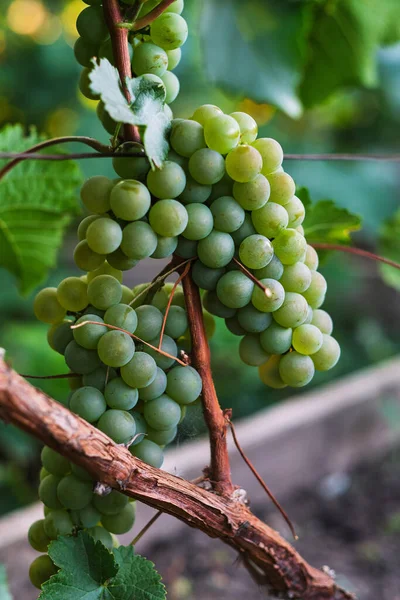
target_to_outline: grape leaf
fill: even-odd
[[[61,245],[65,230],[74,214],[78,213],[77,195],[76,191],[82,180],[81,170],[73,160],[63,162],[24,160],[5,175],[0,182],[0,265],[8,270],[16,276],[22,294],[27,294],[44,280],[49,269],[55,266],[58,249]],[[37,134],[36,129],[31,129],[28,136],[24,137],[23,128],[20,124],[6,127],[0,131],[0,151],[9,151],[20,152],[36,144],[46,138]],[[8,161],[0,160],[0,168]]]
[[[400,210],[397,210],[393,216],[385,221],[384,222],[381,228],[378,244],[379,249],[379,253],[385,257],[400,263]],[[397,289],[400,289],[400,270],[385,264],[380,264],[380,270],[383,278],[386,283]]]
[[[343,244],[348,244],[351,242],[350,233],[360,229],[362,224],[362,220],[360,216],[352,213],[345,208],[336,205],[334,201],[330,200],[321,200],[315,203],[311,202],[309,191],[305,188],[301,188],[296,191],[297,195],[302,201],[306,209],[306,215],[303,224],[304,234],[308,242],[321,242]]]
[[[167,596],[165,587],[161,581],[161,577],[155,568],[152,562],[139,555],[134,555],[134,549],[131,547],[121,547],[114,550],[114,555],[119,568],[118,575],[109,583],[109,589],[116,599],[121,600],[165,600]]]
[[[108,113],[114,121],[133,125],[137,124],[133,113],[131,107],[122,91],[121,86],[120,79],[118,71],[107,59],[103,58],[97,63],[96,59],[93,59],[93,67],[89,74],[89,78],[91,83],[90,88],[92,92],[99,95]],[[135,99],[133,95],[131,102]]]
[[[12,596],[10,595],[8,586],[7,579],[6,571],[4,565],[0,564],[0,596],[1,600],[12,600]]]

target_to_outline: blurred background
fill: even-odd
[[[307,91],[309,83],[299,75],[300,67],[290,61],[302,51],[293,35],[297,7],[304,3],[255,0],[247,3],[186,0],[183,15],[189,23],[190,37],[183,50],[183,58],[175,72],[180,79],[181,91],[172,108],[176,117],[190,117],[196,107],[204,103],[218,104],[225,112],[244,110],[256,119],[262,136],[276,137],[288,153],[398,153],[400,117],[400,43],[379,47],[375,43],[372,52],[375,74],[369,85],[350,78],[309,100]],[[96,117],[96,102],[84,98],[76,88],[80,69],[74,58],[72,48],[77,36],[75,21],[84,4],[79,0],[2,0],[0,8],[0,128],[8,123],[21,123],[26,127],[34,125],[48,136],[83,135],[95,137],[106,143],[108,137]],[[398,292],[385,284],[375,263],[345,254],[336,253],[329,256],[321,270],[329,285],[325,308],[331,313],[335,324],[334,334],[342,348],[342,358],[334,370],[315,377],[311,386],[318,386],[394,356],[400,349],[400,306]],[[359,247],[375,250],[383,220],[391,216],[400,204],[400,175],[398,163],[293,161],[284,165],[299,186],[308,186],[313,200],[331,199],[363,217],[365,227],[353,237]],[[24,374],[49,375],[66,371],[62,357],[51,351],[46,342],[46,326],[34,321],[31,296],[22,298],[13,276],[0,269],[0,344],[7,349],[8,357],[17,371]],[[249,415],[308,390],[271,390],[264,387],[252,367],[247,367],[240,361],[237,350],[238,339],[228,332],[221,321],[211,342],[215,380],[221,403],[225,407],[232,407],[236,418]],[[35,500],[40,445],[14,428],[0,423],[0,515]],[[56,285],[63,277],[77,273],[72,258],[76,227],[75,221],[66,235],[56,269],[52,270],[45,285]],[[200,410],[195,407],[181,428],[178,444],[204,430]],[[160,266],[150,259],[124,278],[129,286],[152,279]],[[80,161],[85,176],[97,174],[113,175],[110,160]],[[57,400],[68,394],[68,384],[62,381],[44,381],[37,384]],[[264,45],[246,53],[243,49],[261,31]],[[301,89],[300,100],[286,90],[285,80]],[[324,89],[324,72],[315,70],[315,86]],[[224,19],[224,9],[235,8],[234,19]],[[284,77],[275,79],[275,68],[279,68]],[[246,73],[246,82],[238,73]],[[242,37],[238,42],[236,27]]]

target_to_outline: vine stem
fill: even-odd
[[[386,264],[400,270],[400,264],[396,262],[379,255],[375,254],[375,253],[358,248],[344,245],[327,243],[311,243],[310,245],[316,249],[325,250],[335,250],[348,253],[366,258]]]
[[[260,280],[251,273],[236,257],[233,257],[233,260],[241,271],[258,287],[265,293],[266,297],[270,298],[272,297],[272,293],[270,289],[263,285]]]
[[[123,22],[119,23],[119,27],[126,28],[130,30],[137,31],[146,27],[165,11],[175,0],[162,0],[159,5],[158,5],[147,14],[143,18],[139,19],[132,23],[125,23]]]

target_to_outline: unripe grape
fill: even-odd
[[[222,179],[225,173],[225,163],[222,155],[215,151],[207,148],[201,148],[192,154],[189,161],[189,171],[192,177],[199,183],[206,185],[213,185]]]
[[[325,297],[327,289],[327,283],[325,279],[322,274],[316,271],[311,271],[311,282],[307,290],[302,293],[304,297],[310,305],[313,308],[317,309],[323,304]]]
[[[57,494],[60,501],[64,507],[68,509],[79,510],[89,504],[92,498],[92,490],[93,486],[92,482],[79,479],[73,475],[67,475],[61,479],[57,487]]]
[[[282,306],[285,298],[285,294],[283,286],[279,282],[272,279],[265,278],[260,280],[260,283],[264,285],[269,291],[270,296],[267,296],[265,292],[257,286],[254,286],[252,297],[252,302],[255,307],[262,312],[274,312]]]
[[[51,576],[56,574],[58,570],[48,555],[44,554],[36,558],[31,564],[29,570],[29,577],[32,584],[34,586],[40,590],[45,582],[50,579]]]
[[[231,196],[222,196],[211,203],[210,209],[214,219],[214,226],[217,230],[229,233],[236,231],[240,228],[244,221],[245,217],[245,212],[238,202]]]
[[[44,530],[44,519],[36,521],[30,526],[28,533],[28,539],[30,544],[33,549],[39,552],[46,552],[49,544],[51,540]]]
[[[246,334],[242,339],[239,345],[239,354],[242,361],[246,364],[250,366],[260,366],[268,360],[270,355],[264,350],[260,343],[259,335],[255,334]]]
[[[154,360],[157,366],[165,370],[169,369],[171,367],[175,364],[175,359],[173,358],[178,356],[178,350],[176,342],[169,336],[164,334],[161,346],[161,350],[162,350],[164,354],[162,354],[158,351],[149,347],[146,348],[146,353],[151,356]],[[150,344],[156,348],[160,347],[159,346],[159,337],[157,337],[152,340],[150,340]]]
[[[167,51],[168,63],[168,70],[171,71],[175,69],[178,65],[180,62],[182,54],[181,48],[175,48],[177,49]]]
[[[83,348],[73,340],[67,345],[65,352],[65,362],[72,372],[84,375],[90,373],[100,366],[100,360],[96,351]]]
[[[178,239],[178,243],[176,248],[175,253],[178,257],[186,259],[193,258],[197,256],[197,250],[198,242],[194,240],[189,240],[181,236]]]
[[[57,487],[61,479],[61,478],[50,474],[43,479],[40,483],[38,492],[39,498],[44,505],[50,509],[58,509],[63,507],[57,495]]]
[[[312,276],[310,269],[302,262],[297,262],[296,264],[285,266],[280,281],[287,292],[304,293],[311,284]]]
[[[126,256],[136,260],[140,260],[149,257],[156,250],[158,241],[157,236],[153,229],[149,224],[142,221],[136,221],[128,224],[124,229],[121,245],[121,249]]]
[[[212,189],[212,185],[203,185],[197,182],[191,175],[186,175],[186,185],[184,190],[179,197],[179,201],[186,205],[186,204],[197,203],[205,203],[210,196]]]
[[[41,461],[43,466],[50,474],[58,476],[62,476],[66,474],[70,471],[70,465],[68,460],[49,447],[45,446],[42,450],[41,455]]]
[[[234,112],[229,115],[232,117],[238,122],[240,129],[240,142],[243,144],[250,144],[256,140],[258,132],[258,127],[256,121],[251,116],[246,113],[242,112]]]
[[[263,235],[256,234],[248,237],[241,242],[239,249],[239,257],[245,266],[251,269],[259,269],[267,265],[271,261],[274,251],[270,241]]]
[[[198,150],[206,146],[203,127],[195,121],[181,119],[173,122],[170,138],[170,142],[172,147],[178,155],[189,158]]]
[[[235,182],[233,186],[233,195],[235,198],[244,209],[253,211],[262,208],[267,202],[270,195],[270,185],[265,175],[259,174],[251,181],[245,183]]]
[[[84,67],[92,67],[92,59],[97,56],[98,52],[98,44],[92,44],[80,36],[76,41],[74,45],[74,52],[75,58],[80,65]]]
[[[83,96],[84,96],[90,100],[100,100],[100,95],[92,91],[91,87],[90,76],[91,68],[86,67],[82,69],[79,80],[79,89]]]
[[[293,180],[290,175],[284,172],[277,172],[268,175],[268,180],[270,184],[271,189],[270,196],[270,201],[283,205],[286,205],[291,200],[295,193],[295,184]]]
[[[179,14],[181,14],[183,10],[184,6],[184,0],[176,0],[165,9],[165,12],[171,12]]]
[[[151,196],[146,186],[137,180],[127,179],[116,184],[112,190],[110,197],[110,202],[111,208],[116,216],[121,219],[128,221],[135,221],[140,219],[146,215],[150,207],[151,201]]]
[[[144,406],[144,416],[147,422],[153,429],[160,430],[168,430],[178,425],[181,417],[181,410],[179,405],[171,398],[166,394],[164,394],[158,398],[146,402]]]
[[[81,199],[87,209],[91,212],[98,214],[104,213],[110,210],[110,195],[114,184],[111,180],[104,176],[94,176],[85,181],[81,189]]]
[[[119,224],[114,220],[107,218],[100,218],[90,224],[86,233],[86,237],[89,247],[95,252],[99,254],[110,254],[118,249],[122,240],[122,230]]]
[[[114,135],[118,122],[114,121],[106,109],[104,104],[101,100],[96,107],[96,112],[97,116],[105,130],[111,135]],[[115,160],[113,157],[113,162]]]
[[[289,228],[296,228],[300,226],[303,222],[305,217],[305,209],[303,204],[297,196],[293,196],[285,206],[286,211],[288,212],[289,218]]]
[[[311,323],[320,329],[321,333],[331,335],[333,328],[333,323],[331,318],[329,314],[325,311],[321,309],[317,309],[313,311]]]
[[[257,309],[251,303],[239,309],[237,313],[237,319],[239,324],[245,331],[249,333],[257,333],[264,332],[265,329],[270,326],[272,319],[270,313],[261,312]]]
[[[153,357],[146,352],[136,352],[128,363],[121,368],[121,376],[125,383],[134,388],[140,389],[149,385],[153,382],[157,374],[157,365]]]
[[[161,170],[149,171],[147,178],[147,186],[151,193],[158,198],[163,199],[168,199],[175,198],[181,194],[184,191],[186,183],[186,176],[184,171],[179,164],[169,161],[165,161]]]
[[[316,370],[321,371],[325,371],[329,370],[334,367],[337,363],[340,357],[340,347],[336,339],[329,335],[323,333],[323,342],[321,347],[316,353],[312,355],[312,359]]]
[[[106,312],[104,316],[104,322],[128,331],[134,333],[137,327],[138,321],[137,315],[134,309],[126,304],[121,303],[113,306],[109,308]]]
[[[279,372],[284,383],[292,387],[302,387],[308,384],[314,376],[315,368],[312,359],[308,356],[302,355],[297,352],[290,352],[282,357],[279,364]]]
[[[220,268],[226,266],[232,259],[234,255],[234,243],[232,237],[227,233],[213,230],[208,236],[200,241],[197,248],[198,255],[203,264],[210,268]]]
[[[286,387],[286,383],[284,383],[280,375],[279,370],[279,366],[281,358],[279,355],[273,355],[264,364],[260,366],[258,370],[261,381],[266,385],[274,389],[281,389]]]
[[[297,293],[286,292],[284,301],[279,309],[273,313],[273,317],[277,323],[283,327],[292,328],[297,327],[305,322],[308,314],[308,306],[307,302],[303,296]]]
[[[149,341],[160,334],[163,320],[163,316],[159,309],[150,305],[143,305],[135,308],[138,319],[138,324],[134,334],[144,341]]]
[[[176,403],[183,405],[188,405],[195,401],[200,395],[202,388],[202,381],[200,376],[196,370],[189,366],[185,367],[177,365],[167,373],[167,385],[166,392]]]
[[[104,274],[98,276],[89,283],[88,290],[88,298],[90,303],[98,309],[105,310],[114,305],[120,303],[122,295],[121,284],[113,276]]]
[[[169,237],[157,236],[157,245],[156,249],[151,256],[151,258],[166,258],[172,255],[175,251],[177,247],[178,241],[178,237],[172,236],[174,237]]]
[[[105,259],[104,255],[101,255],[93,251],[89,246],[87,240],[82,240],[84,241],[79,242],[75,248],[73,256],[75,264],[82,270],[87,271],[92,271],[100,267],[104,263]]]
[[[130,449],[132,455],[138,458],[148,464],[156,468],[161,468],[163,463],[164,459],[163,451],[157,443],[146,438],[139,444]]]
[[[91,6],[84,9],[78,16],[76,23],[76,27],[79,34],[84,40],[93,45],[100,45],[109,35],[108,29],[104,19],[103,11],[100,6]]]
[[[219,300],[226,306],[237,309],[246,306],[251,300],[254,287],[254,283],[243,273],[237,270],[226,272],[220,279],[219,279],[216,290]]]
[[[192,267],[192,277],[194,282],[201,288],[205,290],[215,290],[220,277],[224,274],[225,270],[224,268],[217,269],[213,268],[210,268],[203,264],[200,260],[196,260]]]
[[[128,411],[132,409],[136,406],[139,397],[138,390],[133,388],[125,383],[119,376],[108,383],[105,388],[104,395],[107,404],[111,409],[128,410]]]
[[[273,172],[281,166],[283,159],[283,152],[282,148],[279,143],[275,140],[271,138],[259,138],[251,144],[261,153],[263,164],[262,171],[263,175],[268,175]]]
[[[304,259],[306,251],[307,245],[305,238],[294,229],[283,229],[273,241],[272,243],[275,253],[284,265],[291,265]]]
[[[318,267],[319,263],[319,260],[317,252],[312,246],[308,245],[307,244],[306,250],[306,254],[304,262],[309,268],[312,271],[316,271]]]
[[[260,154],[256,149],[249,145],[240,145],[230,151],[226,158],[225,163],[227,173],[235,182],[246,183],[253,181],[261,171],[262,163],[262,159]]]
[[[94,279],[100,275],[111,275],[121,283],[122,283],[123,276],[122,271],[113,267],[113,266],[109,264],[107,260],[98,268],[91,272],[86,275],[88,284]]]
[[[203,204],[197,203],[193,203],[186,206],[188,221],[186,228],[182,233],[182,236],[190,240],[199,240],[208,236],[212,231],[214,222],[211,210]]]
[[[98,344],[98,354],[103,363],[114,368],[119,368],[127,364],[133,357],[135,350],[135,344],[132,338],[125,332],[113,330],[115,331],[109,331],[103,335]]]
[[[260,342],[265,351],[271,354],[281,355],[286,353],[290,348],[292,344],[292,329],[282,327],[273,321],[264,332],[260,333]]]
[[[116,371],[114,369],[106,367],[105,365],[102,365],[90,373],[83,375],[82,385],[85,386],[93,387],[97,389],[103,393],[107,382],[112,380],[117,377]]]
[[[128,257],[122,252],[121,248],[118,248],[117,250],[107,256],[107,263],[112,267],[119,271],[125,271],[129,270],[135,266],[139,261]],[[124,290],[127,286],[122,286],[123,291],[123,295],[122,302],[127,302],[124,299]],[[129,301],[134,298],[130,298]]]
[[[238,145],[240,138],[240,127],[236,120],[232,117],[223,114],[213,117],[205,122],[204,131],[205,139],[208,147],[213,150],[222,154],[226,154]]]
[[[254,226],[257,232],[271,239],[277,237],[281,231],[285,229],[288,225],[289,217],[285,207],[282,206],[273,202],[267,202],[266,204],[257,210],[252,210],[251,218]]]
[[[132,60],[132,68],[136,75],[151,74],[161,77],[166,72],[168,65],[168,57],[164,49],[158,45],[148,42],[139,45],[134,48]]]
[[[173,50],[183,45],[187,39],[188,33],[187,21],[178,14],[169,12],[165,12],[156,19],[150,24],[150,35],[155,44],[166,50]]]
[[[160,235],[171,237],[179,235],[184,231],[188,223],[188,214],[186,208],[178,201],[171,199],[163,199],[154,204],[149,213],[149,221],[153,230]]]
[[[79,241],[86,239],[86,233],[88,228],[91,223],[100,218],[102,218],[101,215],[90,215],[84,218],[83,218],[78,227],[77,233]]]
[[[204,127],[206,121],[217,115],[222,115],[223,111],[218,107],[214,105],[209,104],[205,104],[197,108],[193,114],[191,119],[198,122]]]
[[[258,278],[256,279],[269,278],[279,280],[283,273],[284,268],[280,260],[274,255],[272,259],[268,265],[260,269],[254,270],[254,275]]]
[[[93,505],[97,511],[103,515],[116,515],[122,511],[129,502],[128,497],[124,495],[116,490],[112,490],[108,495],[104,496],[94,495],[93,498]]]
[[[206,291],[203,297],[203,305],[205,309],[213,315],[226,319],[228,319],[234,316],[237,310],[228,307],[221,302],[218,297],[215,291]]]
[[[157,367],[156,377],[149,385],[139,390],[139,398],[146,402],[154,399],[160,396],[165,392],[167,384],[167,377],[165,373],[161,368]]]
[[[294,348],[298,353],[306,355],[313,355],[321,348],[323,341],[323,335],[317,327],[311,324],[304,324],[294,329],[292,344]]]
[[[59,302],[57,294],[57,288],[48,287],[43,289],[35,296],[33,309],[36,317],[39,321],[51,324],[59,322],[64,318],[66,311],[64,307]]]
[[[165,102],[168,104],[172,103],[175,100],[179,93],[180,87],[180,83],[178,78],[175,74],[170,71],[166,71],[161,78],[166,90],[166,95]]]
[[[64,535],[68,535],[72,534],[74,526],[73,522],[69,513],[65,510],[54,510],[49,512],[45,519],[44,524],[44,528],[45,532],[50,539],[55,540],[59,536]]]
[[[119,157],[118,154],[127,152],[134,154],[143,149],[142,145],[135,142],[125,142],[118,147],[112,160],[113,167],[116,173],[123,179],[144,180],[150,169],[150,164],[144,153],[143,156]],[[106,128],[111,135],[115,132],[115,121],[114,123],[114,128],[110,130]],[[100,117],[100,119],[104,125],[104,120]]]
[[[117,443],[124,444],[128,442],[135,434],[136,428],[135,420],[129,412],[121,410],[109,409],[101,416],[97,424],[97,427]]]
[[[230,234],[233,239],[234,243],[237,247],[241,244],[243,240],[252,235],[256,233],[256,231],[252,223],[250,214],[245,214],[245,218],[243,224],[235,231]]]

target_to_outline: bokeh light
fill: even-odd
[[[29,36],[34,34],[40,30],[46,22],[47,12],[45,6],[38,0],[14,0],[9,6],[7,14],[7,23],[9,28],[16,34]]]

